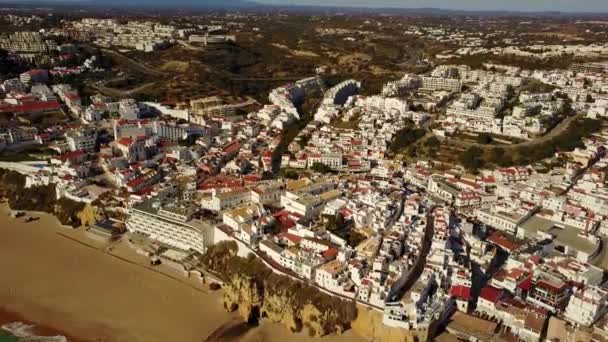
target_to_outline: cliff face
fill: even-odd
[[[76,215],[80,222],[82,226],[87,226],[91,225],[95,223],[100,219],[98,210],[95,207],[90,204],[85,204],[82,210],[76,213]]]
[[[290,302],[292,298],[282,293],[281,294],[273,293],[265,293],[264,302],[261,311],[261,317],[277,323],[281,323],[292,332],[296,332],[302,330],[302,321],[298,318],[298,314],[295,310],[294,303]]]
[[[62,224],[77,227],[82,224],[81,216],[85,205],[65,198],[56,199],[55,184],[25,188],[25,176],[16,172],[0,169],[0,195],[4,196],[8,199],[10,207],[15,210],[19,210],[38,211],[50,213],[56,216]],[[84,215],[90,217],[90,211]]]
[[[316,288],[284,276],[276,275],[260,261],[254,257],[242,258],[236,256],[237,244],[226,242],[210,247],[203,257],[203,262],[205,266],[216,274],[220,274],[225,281],[224,290],[224,307],[229,311],[237,310],[242,317],[250,322],[255,322],[259,319],[267,319],[273,322],[285,325],[290,331],[295,332],[306,330],[311,336],[318,337],[330,334],[339,334],[350,328],[350,324],[356,318],[357,310],[354,302],[342,300],[321,292]]]
[[[233,275],[226,284],[223,298],[224,302],[224,308],[228,311],[233,311],[238,309],[239,313],[245,320],[250,321],[257,320],[257,315],[262,304],[262,300],[263,290],[254,278],[243,276]]]
[[[362,306],[357,305],[357,318],[352,322],[351,326],[354,332],[363,337],[373,341],[394,342],[422,342],[427,340],[426,332],[409,331],[402,329],[389,327],[382,324],[382,313]]]
[[[336,305],[323,305],[320,299],[314,297],[305,300],[296,293],[289,290],[303,290],[295,281],[280,276],[271,276],[261,283],[252,278],[242,275],[234,275],[225,283],[223,300],[225,309],[229,311],[237,310],[242,318],[250,322],[255,322],[259,319],[265,319],[282,324],[292,332],[298,332],[304,329],[308,332],[310,336],[319,337],[329,334],[340,334],[349,328],[354,315],[343,315],[346,310],[355,305],[350,302],[343,302]],[[336,300],[328,296],[328,301]]]

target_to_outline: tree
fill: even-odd
[[[492,143],[493,139],[491,135],[487,133],[483,132],[481,133],[479,133],[477,137],[477,142],[484,145]]]
[[[353,248],[354,248],[360,244],[360,243],[366,239],[366,236],[356,231],[352,230],[350,230],[346,236],[346,240],[348,245]]]
[[[424,136],[426,132],[424,129],[416,128],[410,127],[412,126],[407,126],[397,132],[390,146],[390,151],[393,153],[397,153],[401,151],[401,150],[415,142]]]
[[[504,148],[498,147],[497,148],[493,148],[490,152],[489,158],[490,162],[491,162],[495,164],[500,164],[504,156],[505,152]]]
[[[481,168],[485,167],[485,160],[482,158],[483,150],[477,146],[473,146],[468,149],[461,155],[460,160],[461,164],[466,168],[471,171],[476,172]]]
[[[319,173],[331,173],[333,172],[331,168],[323,163],[316,162],[311,166],[311,170],[312,170]]]
[[[287,169],[281,169],[280,172],[280,176],[283,178],[293,179],[297,179],[299,178],[298,174],[295,170]]]
[[[262,174],[262,180],[270,180],[274,178],[274,174],[270,171],[264,171]]]
[[[564,102],[561,109],[560,114],[562,116],[569,116],[572,112],[573,110],[572,105],[572,101],[569,97],[565,96],[564,98]]]
[[[341,214],[340,212],[335,215],[323,215],[324,220],[326,220],[326,229],[331,232],[344,230],[347,226],[347,222],[342,213]]]
[[[277,220],[273,220],[270,224],[266,226],[266,232],[274,235],[277,234],[281,232],[281,227],[278,221]]]
[[[426,146],[430,148],[438,148],[440,147],[440,143],[439,139],[435,136],[434,135],[428,139],[425,143]]]
[[[301,149],[305,148],[307,145],[310,139],[310,136],[304,136],[299,139],[298,140],[297,142]]]
[[[7,74],[16,75],[20,73],[24,70],[23,66],[17,63],[8,57],[8,53],[6,50],[0,49],[0,73],[4,76]]]
[[[325,226],[328,231],[335,231],[336,229],[336,216],[330,215],[323,215],[323,218],[327,221]]]

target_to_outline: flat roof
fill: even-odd
[[[342,191],[338,189],[334,189],[323,193],[319,195],[322,200],[326,200],[331,199],[337,197],[341,195]]]
[[[539,231],[540,232],[549,234],[555,237],[555,240],[561,244],[585,253],[592,253],[597,247],[594,243],[578,235],[583,230],[562,223],[543,218],[537,215],[535,215],[523,222],[520,226],[525,232],[526,237],[536,238]]]
[[[498,323],[496,323],[482,319],[481,318],[456,311],[448,324],[447,328],[448,332],[454,332],[476,337],[481,340],[487,341],[491,339],[494,335]]]
[[[184,222],[179,221],[163,215],[159,215],[158,212],[162,207],[162,202],[155,198],[151,198],[143,201],[137,205],[132,208],[133,209],[146,213],[150,215],[154,215],[158,220],[162,220],[170,222],[174,224],[178,224],[190,226],[192,228],[202,232],[203,231],[213,227],[210,223],[205,221],[193,218],[188,221]],[[155,207],[155,203],[159,203],[159,207]]]

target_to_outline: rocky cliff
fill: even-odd
[[[14,210],[19,210],[38,211],[50,213],[56,216],[62,224],[77,227],[82,224],[82,217],[90,221],[92,208],[85,210],[85,204],[77,202],[64,198],[56,199],[55,184],[25,188],[25,176],[19,173],[12,171],[0,169],[0,195],[7,198],[10,206]]]
[[[282,276],[272,274],[261,282],[254,278],[244,275],[232,275],[226,283],[224,290],[224,307],[229,311],[237,310],[242,317],[250,322],[255,322],[260,319],[265,319],[285,325],[291,332],[307,331],[310,336],[318,337],[330,334],[340,334],[350,328],[350,323],[356,316],[356,309],[353,302],[339,300],[322,293],[317,289]]]
[[[281,323],[293,332],[305,330],[311,336],[318,337],[330,334],[340,334],[350,328],[350,324],[357,317],[357,309],[355,303],[327,295],[316,288],[292,279],[288,277],[275,274],[262,263],[253,256],[245,259],[236,256],[236,244],[229,242],[224,242],[210,248],[203,258],[203,263],[215,273],[222,275],[225,281],[224,292],[224,305],[227,310],[232,311],[238,310],[239,314],[246,320],[253,323],[260,319],[266,319],[276,323]]]

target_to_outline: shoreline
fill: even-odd
[[[28,223],[11,217],[7,202],[0,206],[0,266],[7,280],[0,289],[0,324],[19,322],[34,325],[34,331],[41,336],[65,336],[68,340],[77,342],[110,341],[148,342],[173,340],[186,341],[227,341],[260,342],[282,340],[294,342],[320,341],[327,342],[357,342],[366,340],[350,330],[343,335],[334,335],[314,339],[301,332],[293,334],[280,324],[262,321],[259,326],[248,326],[236,312],[227,313],[223,307],[221,291],[211,291],[203,284],[163,265],[154,267],[150,266],[147,258],[136,253],[125,240],[109,243],[96,240],[88,236],[84,229],[64,226],[51,214],[25,211],[29,214],[40,217],[38,221]]]
[[[68,341],[73,342],[91,342],[91,341],[73,336],[64,331],[60,330],[59,328],[40,324],[38,322],[34,322],[28,319],[25,315],[21,313],[13,312],[8,311],[0,306],[0,327],[6,324],[15,323],[22,323],[33,326],[32,333],[39,337],[50,337],[61,336],[66,337]],[[11,333],[1,328],[0,329],[1,332],[10,334]]]

